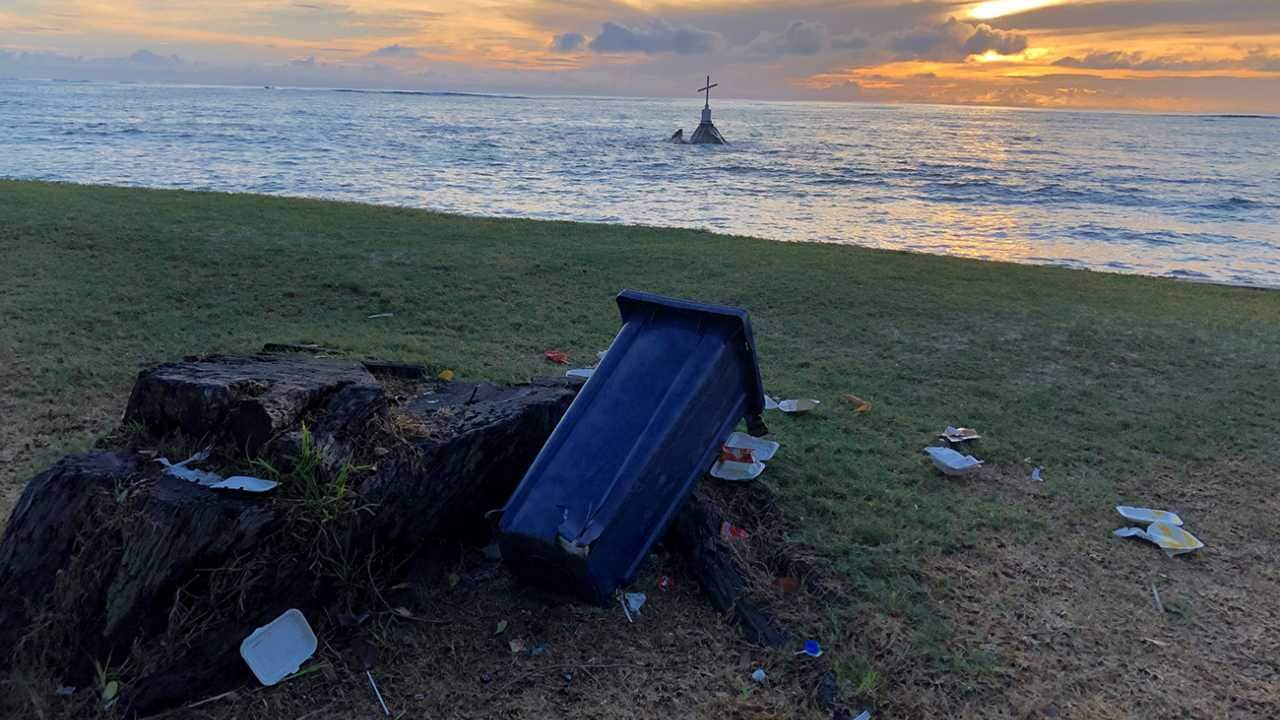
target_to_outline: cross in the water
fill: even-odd
[[[710,89],[718,86],[718,83],[712,84],[710,80],[710,76],[708,74],[707,79],[707,83],[705,87],[698,90],[700,92],[706,92],[706,103],[705,107],[709,109],[709,99]]]

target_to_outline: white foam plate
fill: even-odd
[[[964,455],[949,448],[931,446],[923,449],[930,456],[935,467],[948,476],[961,476],[969,474],[980,468],[983,462],[970,455]]]
[[[778,409],[784,412],[791,413],[800,413],[807,412],[817,407],[821,402],[814,399],[786,399],[778,402]]]
[[[317,638],[300,610],[291,608],[268,624],[258,628],[243,641],[240,647],[240,654],[262,685],[270,686],[298,671],[303,663],[314,654],[317,647]]]
[[[755,458],[760,461],[768,461],[775,455],[780,446],[778,442],[760,439],[745,433],[733,432],[724,444],[727,447],[751,450]]]
[[[1117,506],[1116,510],[1123,517],[1132,521],[1147,524],[1159,522],[1177,526],[1181,526],[1183,522],[1179,516],[1172,512],[1127,506]]]
[[[256,493],[260,493],[270,491],[278,486],[278,482],[249,476],[231,476],[222,481],[209,486],[214,489],[235,490]]]
[[[710,470],[710,474],[717,479],[736,482],[743,482],[753,480],[764,471],[765,465],[757,459],[754,463],[746,463],[727,461],[717,461]]]
[[[593,375],[595,370],[594,368],[579,368],[577,369],[570,369],[564,374],[568,377],[575,377],[587,379]]]

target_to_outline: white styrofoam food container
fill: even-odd
[[[317,648],[317,638],[300,610],[291,608],[268,624],[258,628],[243,641],[239,652],[262,685],[270,686],[299,670],[303,662],[312,656]]]

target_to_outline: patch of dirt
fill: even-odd
[[[1028,543],[995,534],[973,539],[973,546],[931,559],[924,567],[932,596],[952,624],[952,640],[957,646],[984,651],[994,659],[994,675],[966,692],[922,671],[891,677],[891,699],[885,710],[894,717],[1037,718],[1280,718],[1280,565],[1280,500],[1275,491],[1275,470],[1260,464],[1237,460],[1176,468],[1123,483],[1114,502],[1082,516],[1079,498],[1052,491],[1053,475],[1046,472],[1046,485],[1029,482],[1024,468],[989,468],[973,487],[994,499],[1021,504],[1045,518],[1049,533]],[[1206,547],[1192,554],[1172,559],[1146,541],[1112,537],[1112,530],[1127,524],[1110,505],[1127,504],[1174,510]],[[1151,586],[1155,585],[1164,609],[1158,611]]]
[[[629,623],[619,605],[599,608],[535,590],[516,582],[499,563],[471,550],[452,572],[423,585],[421,577],[411,582],[417,588],[405,602],[417,619],[406,619],[384,609],[365,622],[355,643],[323,641],[316,659],[323,669],[268,689],[251,683],[233,696],[175,713],[174,717],[225,720],[236,718],[307,718],[311,720],[383,716],[363,669],[371,654],[377,656],[371,672],[393,717],[473,718],[828,718],[815,704],[809,667],[797,656],[751,647],[708,605],[696,583],[673,558],[657,553],[630,591],[646,592],[648,599],[634,623]],[[763,685],[749,678],[757,667],[765,667],[769,677]],[[659,590],[657,580],[664,575],[672,579],[672,590]],[[401,601],[388,594],[388,608]]]

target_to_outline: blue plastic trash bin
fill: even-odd
[[[618,588],[631,582],[652,545],[661,537],[700,476],[704,474],[741,418],[758,416],[763,410],[763,392],[748,314],[742,309],[686,301],[626,290],[617,297],[623,325],[610,348],[540,452],[506,506],[497,537],[502,556],[512,572],[525,580],[602,604],[609,602]]]

